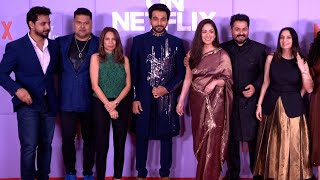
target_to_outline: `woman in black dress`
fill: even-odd
[[[266,179],[289,180],[308,179],[312,177],[312,172],[309,149],[310,143],[309,136],[302,97],[306,92],[311,93],[313,89],[313,82],[310,74],[308,65],[301,56],[298,38],[296,31],[290,27],[286,27],[281,30],[279,34],[277,48],[274,54],[267,57],[265,67],[264,81],[261,90],[257,106],[256,114],[257,118],[261,121],[258,134],[256,163],[254,173],[254,175],[261,175]]]

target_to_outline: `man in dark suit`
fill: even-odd
[[[92,13],[87,8],[78,8],[74,13],[74,19],[73,23],[74,29],[74,33],[57,39],[60,49],[60,67],[61,71],[60,76],[60,110],[62,134],[62,150],[65,168],[66,170],[66,180],[76,180],[76,171],[75,167],[76,159],[76,152],[74,142],[76,134],[77,121],[79,120],[81,125],[81,133],[84,144],[83,147],[83,170],[84,180],[93,180],[93,174],[92,169],[94,164],[93,131],[93,124],[90,107],[92,95],[93,94],[91,86],[89,69],[91,54],[98,52],[99,38],[92,34]]]
[[[14,109],[17,113],[18,131],[21,148],[21,159],[20,163],[21,177],[24,180],[32,180],[36,177],[41,180],[45,180],[49,178],[52,149],[51,146],[54,132],[57,107],[56,96],[54,86],[54,73],[56,69],[58,53],[58,48],[54,41],[47,38],[51,28],[49,15],[52,13],[49,8],[36,6],[30,9],[27,15],[27,23],[30,30],[25,36],[6,45],[5,53],[0,64],[0,85],[10,93],[13,97],[12,101]],[[15,74],[15,80],[11,79],[9,75],[13,71]],[[37,172],[35,166],[35,160],[37,156]]]
[[[232,64],[233,76],[234,84],[233,88],[234,96],[234,102],[230,125],[229,162],[228,160],[228,165],[230,176],[230,180],[239,180],[240,166],[240,152],[239,147],[240,141],[248,143],[250,160],[250,167],[253,174],[253,168],[255,164],[255,158],[256,140],[259,122],[256,118],[255,114],[256,106],[263,80],[264,64],[266,57],[266,46],[248,38],[249,34],[249,16],[242,14],[236,14],[231,17],[230,23],[231,31],[233,39],[220,45],[229,53]],[[258,179],[258,177],[254,177],[254,179]]]

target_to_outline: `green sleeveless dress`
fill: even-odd
[[[101,62],[99,66],[99,81],[98,83],[100,87],[108,99],[109,98],[117,98],[126,84],[126,74],[124,66],[124,64],[117,63],[112,54],[107,54],[105,60],[106,61]],[[92,94],[96,97],[97,97],[96,93]]]

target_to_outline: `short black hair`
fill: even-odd
[[[82,8],[77,8],[74,12],[74,17],[75,19],[76,15],[85,15],[90,17],[91,20],[92,18],[92,13],[89,9],[81,7]]]
[[[231,17],[230,22],[230,26],[233,27],[234,22],[237,21],[245,21],[247,24],[249,28],[250,22],[250,20],[248,16],[244,14],[236,14],[232,16]]]
[[[50,9],[46,7],[42,6],[43,7],[38,6],[32,7],[28,12],[26,17],[26,21],[29,28],[30,30],[29,21],[32,21],[34,23],[38,20],[38,16],[40,15],[44,15],[49,16],[51,13]]]
[[[156,10],[158,11],[162,11],[166,12],[167,16],[167,20],[169,20],[170,16],[170,12],[169,8],[164,4],[159,3],[155,4],[154,4],[148,9],[149,19],[153,18],[152,17],[152,12]]]

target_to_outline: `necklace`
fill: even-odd
[[[86,46],[88,42],[91,38],[89,37],[85,43],[84,47],[80,50],[79,46],[78,45],[77,40],[74,36],[76,44],[76,45],[79,52],[78,56],[80,60],[82,58],[83,54],[82,53]]]

